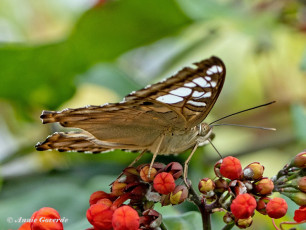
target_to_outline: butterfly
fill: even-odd
[[[212,128],[206,123],[202,123],[213,107],[220,93],[224,83],[226,71],[225,65],[218,57],[213,57],[194,63],[195,68],[185,67],[173,76],[165,80],[128,94],[122,102],[95,106],[89,106],[73,109],[65,109],[61,111],[43,111],[40,117],[44,124],[58,122],[61,126],[79,128],[81,131],[61,132],[56,132],[35,146],[38,151],[49,150],[86,152],[99,153],[117,149],[153,153],[153,158],[151,162],[151,167],[157,155],[179,154],[188,149],[193,149],[185,163],[184,178],[187,170],[188,163],[197,147],[207,144],[212,133]]]

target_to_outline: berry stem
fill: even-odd
[[[211,207],[207,208],[205,203],[203,199],[200,198],[193,188],[192,185],[190,185],[189,190],[189,199],[195,204],[196,204],[200,212],[201,213],[203,230],[211,230],[211,217],[210,219],[211,213]]]
[[[235,225],[234,221],[233,223],[225,225],[222,229],[223,230],[228,230],[232,229]]]
[[[161,229],[163,230],[167,230],[167,228],[163,222],[162,222],[160,226]]]

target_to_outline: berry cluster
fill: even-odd
[[[161,163],[155,163],[150,171],[148,164],[138,166],[137,168],[131,167],[125,169],[122,176],[112,183],[111,193],[107,193],[102,191],[98,191],[92,194],[90,198],[90,206],[87,212],[87,220],[93,225],[93,229],[97,230],[101,229],[106,230],[110,229],[121,230],[127,229],[131,230],[146,229],[156,229],[161,225],[163,216],[153,209],[154,203],[159,202],[163,205],[173,204],[173,205],[182,203],[188,196],[188,190],[186,186],[182,185],[176,185],[176,180],[181,177],[183,170],[182,166],[176,162],[172,162],[166,166]]]
[[[255,209],[260,213],[275,219],[283,217],[287,213],[288,206],[285,200],[277,197],[272,199],[268,196],[277,191],[289,197],[302,207],[296,212],[297,220],[303,219],[302,221],[306,220],[305,214],[306,196],[305,192],[306,184],[305,170],[306,164],[306,153],[299,153],[291,164],[286,166],[276,177],[271,179],[263,177],[264,167],[260,163],[256,162],[250,164],[243,169],[238,159],[230,156],[218,161],[214,167],[217,178],[213,180],[209,178],[205,178],[200,181],[198,185],[199,191],[202,193],[203,201],[206,205],[206,209],[218,211],[222,208],[223,210],[227,211],[223,219],[226,224],[230,224],[234,223],[241,228],[248,228],[252,223],[252,216],[254,215]],[[293,186],[292,178],[295,178],[295,185]],[[293,193],[292,186],[296,189]],[[289,187],[290,192],[286,193]]]
[[[274,198],[268,197],[274,192],[278,192],[288,197],[301,207],[295,211],[294,222],[283,222],[279,225],[306,223],[306,152],[304,151],[299,154],[275,176],[271,179],[263,177],[264,166],[257,162],[252,163],[242,169],[239,159],[230,156],[220,160],[215,165],[214,170],[216,177],[212,179],[208,178],[203,178],[198,185],[200,196],[195,192],[191,184],[183,185],[183,169],[180,163],[174,162],[167,165],[160,163],[155,163],[151,169],[148,164],[141,165],[137,167],[127,167],[123,172],[111,185],[111,192],[97,191],[92,194],[89,201],[90,205],[86,215],[88,220],[93,226],[90,230],[116,230],[165,229],[162,220],[162,215],[154,209],[154,204],[158,202],[162,205],[176,205],[184,202],[187,198],[197,206],[202,215],[203,229],[211,229],[209,218],[212,213],[220,211],[226,212],[223,218],[229,230],[235,225],[241,228],[248,228],[252,223],[252,218],[256,209],[260,214],[271,216],[274,227],[278,229],[273,220],[283,217],[286,213],[288,206],[284,199],[278,197]],[[50,230],[63,230],[62,221],[53,221],[61,219],[59,213],[52,208],[46,207],[34,213],[31,218],[35,220],[43,218],[44,222],[39,221],[24,223],[18,230],[35,230],[39,229]]]

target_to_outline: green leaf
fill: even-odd
[[[200,229],[202,225],[202,222],[200,213],[192,211],[193,212],[188,212],[181,215],[171,216],[165,216],[163,217],[163,221],[168,229],[183,230],[189,230]]]
[[[6,98],[13,101],[25,107],[41,106],[50,109],[54,109],[72,96],[75,90],[75,78],[78,74],[83,73],[92,66],[100,62],[112,62],[120,55],[134,48],[148,44],[177,32],[191,21],[181,10],[174,0],[157,0],[153,1],[145,0],[131,0],[127,1],[110,1],[99,7],[92,8],[81,17],[71,34],[66,40],[52,44],[37,46],[29,46],[13,44],[4,44],[0,49],[0,97]]]

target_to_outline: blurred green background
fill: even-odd
[[[135,158],[136,154],[117,151],[96,155],[75,153],[37,152],[33,146],[39,141],[43,141],[50,133],[60,129],[58,125],[42,125],[39,117],[42,110],[60,110],[67,107],[79,107],[91,104],[95,105],[119,101],[128,93],[172,75],[182,67],[214,55],[223,59],[227,68],[227,76],[221,95],[206,121],[211,121],[231,113],[274,100],[276,104],[229,118],[224,122],[277,128],[277,132],[233,127],[216,127],[214,143],[223,156],[234,155],[242,161],[243,167],[256,160],[265,166],[265,176],[272,177],[295,155],[305,149],[306,133],[306,116],[305,112],[306,92],[306,2],[296,0],[243,0],[120,0],[116,1],[60,0],[0,0],[0,177],[1,181],[0,202],[0,230],[17,229],[21,223],[7,223],[7,217],[20,218],[30,218],[33,212],[47,205],[58,210],[61,216],[70,219],[64,226],[69,230],[90,228],[85,215],[90,194],[98,190],[110,191],[108,186],[125,167]],[[168,229],[199,229],[201,222],[199,215],[191,211],[197,209],[186,202],[181,206],[157,208],[163,215]],[[202,177],[213,176],[213,166],[219,157],[210,145],[198,150],[190,164],[189,175],[195,186]],[[273,229],[271,220],[257,213],[251,229]],[[190,152],[178,156],[158,157],[157,161],[168,162],[175,161],[184,162]],[[289,200],[288,215],[277,222],[292,220],[294,211],[298,206]],[[214,214],[213,229],[222,229],[222,214]],[[147,154],[140,162],[150,162],[152,156]],[[306,229],[305,225],[296,229]]]

